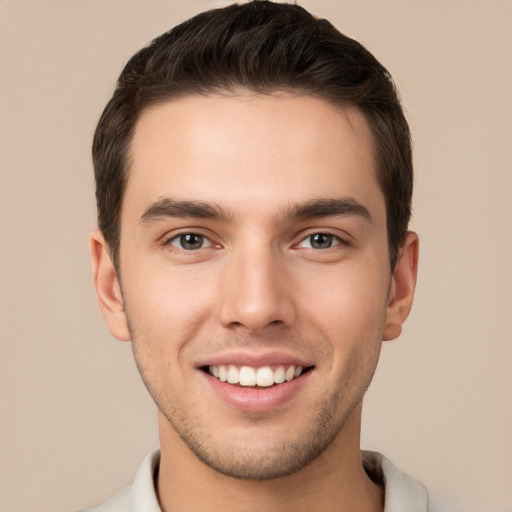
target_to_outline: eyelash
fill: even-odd
[[[166,246],[170,246],[179,251],[188,252],[186,253],[194,252],[201,249],[208,248],[211,246],[215,245],[209,237],[198,232],[191,231],[187,231],[174,235],[170,238],[165,241],[164,244]],[[173,242],[179,241],[183,242],[186,237],[190,237],[193,236],[200,238],[202,243],[208,242],[208,247],[199,247],[196,249],[186,249],[183,247],[178,247],[173,245]]]
[[[188,253],[195,252],[202,249],[206,249],[216,245],[220,248],[220,245],[216,244],[207,236],[195,231],[189,231],[176,234],[165,241],[163,245],[167,247],[171,246],[176,250]],[[301,239],[298,244],[294,244],[291,248],[299,248],[306,241],[310,240],[310,247],[302,247],[305,249],[319,251],[324,251],[342,245],[346,246],[350,244],[338,235],[330,232],[326,230],[327,231],[317,231],[309,233],[309,234]],[[179,247],[176,246],[172,243],[177,241],[182,244],[185,238],[191,236],[200,237],[201,247],[185,249],[183,246]],[[321,235],[326,236],[331,244],[329,247],[321,248],[312,247],[312,238]],[[205,242],[209,243],[206,247],[202,245]]]
[[[315,231],[302,238],[300,242],[295,246],[299,247],[305,242],[309,240],[310,242],[310,246],[305,248],[307,249],[323,251],[342,245],[349,245],[346,241],[339,236],[335,234],[328,231]],[[321,248],[316,248],[311,246],[313,237],[317,237],[319,236],[327,237],[330,243],[329,247]]]

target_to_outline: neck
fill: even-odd
[[[271,480],[258,481],[237,479],[220,474],[203,463],[192,453],[163,416],[159,414],[159,424],[161,447],[161,458],[157,484],[159,501],[163,512],[214,512],[232,509],[243,512],[295,510],[293,512],[308,512],[315,510],[373,512],[383,512],[383,489],[371,481],[362,467],[359,447],[361,403],[349,417],[342,430],[324,452],[307,466],[291,475]]]

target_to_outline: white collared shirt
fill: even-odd
[[[426,488],[420,483],[401,472],[387,459],[377,452],[361,451],[363,465],[369,475],[383,485],[385,489],[385,503],[384,512],[428,512],[428,494]],[[155,480],[160,458],[160,450],[155,450],[146,457],[140,466],[133,484],[120,491],[107,501],[101,505],[87,509],[80,512],[161,512],[155,489]]]

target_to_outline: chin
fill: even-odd
[[[220,474],[237,479],[257,481],[273,480],[294,474],[308,466],[332,446],[337,437],[342,433],[348,420],[360,402],[359,398],[344,407],[339,405],[343,400],[337,392],[317,408],[314,413],[310,413],[309,418],[302,416],[302,427],[299,416],[295,414],[293,426],[287,423],[277,428],[267,424],[270,419],[254,418],[250,427],[245,425],[237,429],[222,428],[212,431],[212,421],[193,424],[190,419],[178,414],[167,414],[161,410],[169,426],[181,439],[192,453],[204,464]]]

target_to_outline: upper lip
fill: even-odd
[[[207,366],[226,365],[231,364],[237,366],[248,366],[256,368],[264,366],[279,365],[299,366],[308,367],[314,365],[306,359],[296,355],[278,351],[271,351],[255,353],[240,351],[229,351],[231,352],[220,353],[213,355],[198,362],[196,366],[199,368]]]

